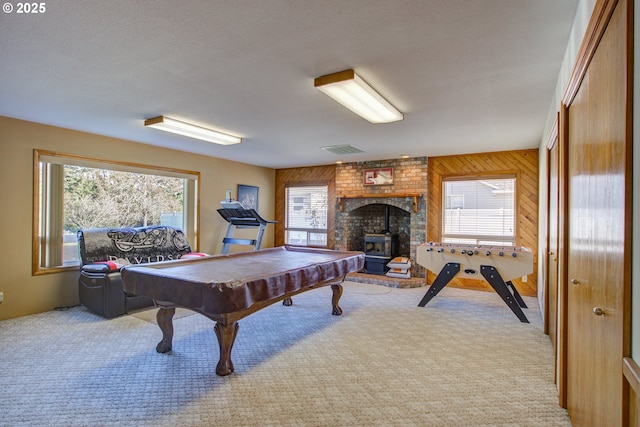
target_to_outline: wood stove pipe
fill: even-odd
[[[390,233],[390,205],[386,204],[385,203],[384,222],[385,226],[384,230],[381,231],[381,233]]]

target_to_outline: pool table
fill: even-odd
[[[292,305],[291,296],[324,286],[332,286],[332,314],[339,315],[343,312],[338,304],[342,293],[342,283],[346,274],[359,271],[364,267],[364,253],[356,251],[342,251],[283,246],[228,255],[216,255],[193,259],[162,262],[124,267],[122,271],[124,290],[133,294],[152,298],[158,306],[157,320],[163,336],[156,349],[160,354],[172,350],[174,307],[183,307],[199,313],[216,322],[214,328],[220,348],[220,358],[215,372],[222,377],[235,371],[230,355],[239,328],[238,320],[278,301],[283,301],[284,305]]]

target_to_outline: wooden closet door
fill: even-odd
[[[547,231],[547,265],[545,317],[545,331],[549,336],[551,340],[554,352],[556,372],[558,364],[557,358],[558,350],[557,342],[558,330],[558,260],[559,238],[558,231],[559,209],[559,152],[557,135],[556,131],[556,136],[549,145],[548,158],[548,211],[547,216],[548,220]]]
[[[627,158],[630,154],[630,133],[627,128],[630,117],[628,106],[627,19],[627,1],[619,0],[585,74],[579,89],[568,110],[567,184],[568,188],[567,325],[567,399],[568,409],[574,426],[622,426],[626,416],[623,409],[626,401],[622,369],[622,359],[628,351],[628,310],[625,306],[625,299],[628,295],[630,237],[625,225],[630,217],[626,192],[631,190]]]

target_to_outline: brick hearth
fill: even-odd
[[[374,284],[394,288],[416,288],[426,286],[426,278],[422,277],[413,277],[409,279],[402,279],[379,275],[360,273],[354,273],[346,275],[345,281]]]

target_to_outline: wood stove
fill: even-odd
[[[397,255],[398,249],[398,235],[386,231],[381,233],[367,233],[364,237],[365,271],[370,274],[375,274],[384,275],[389,269],[385,266]]]

